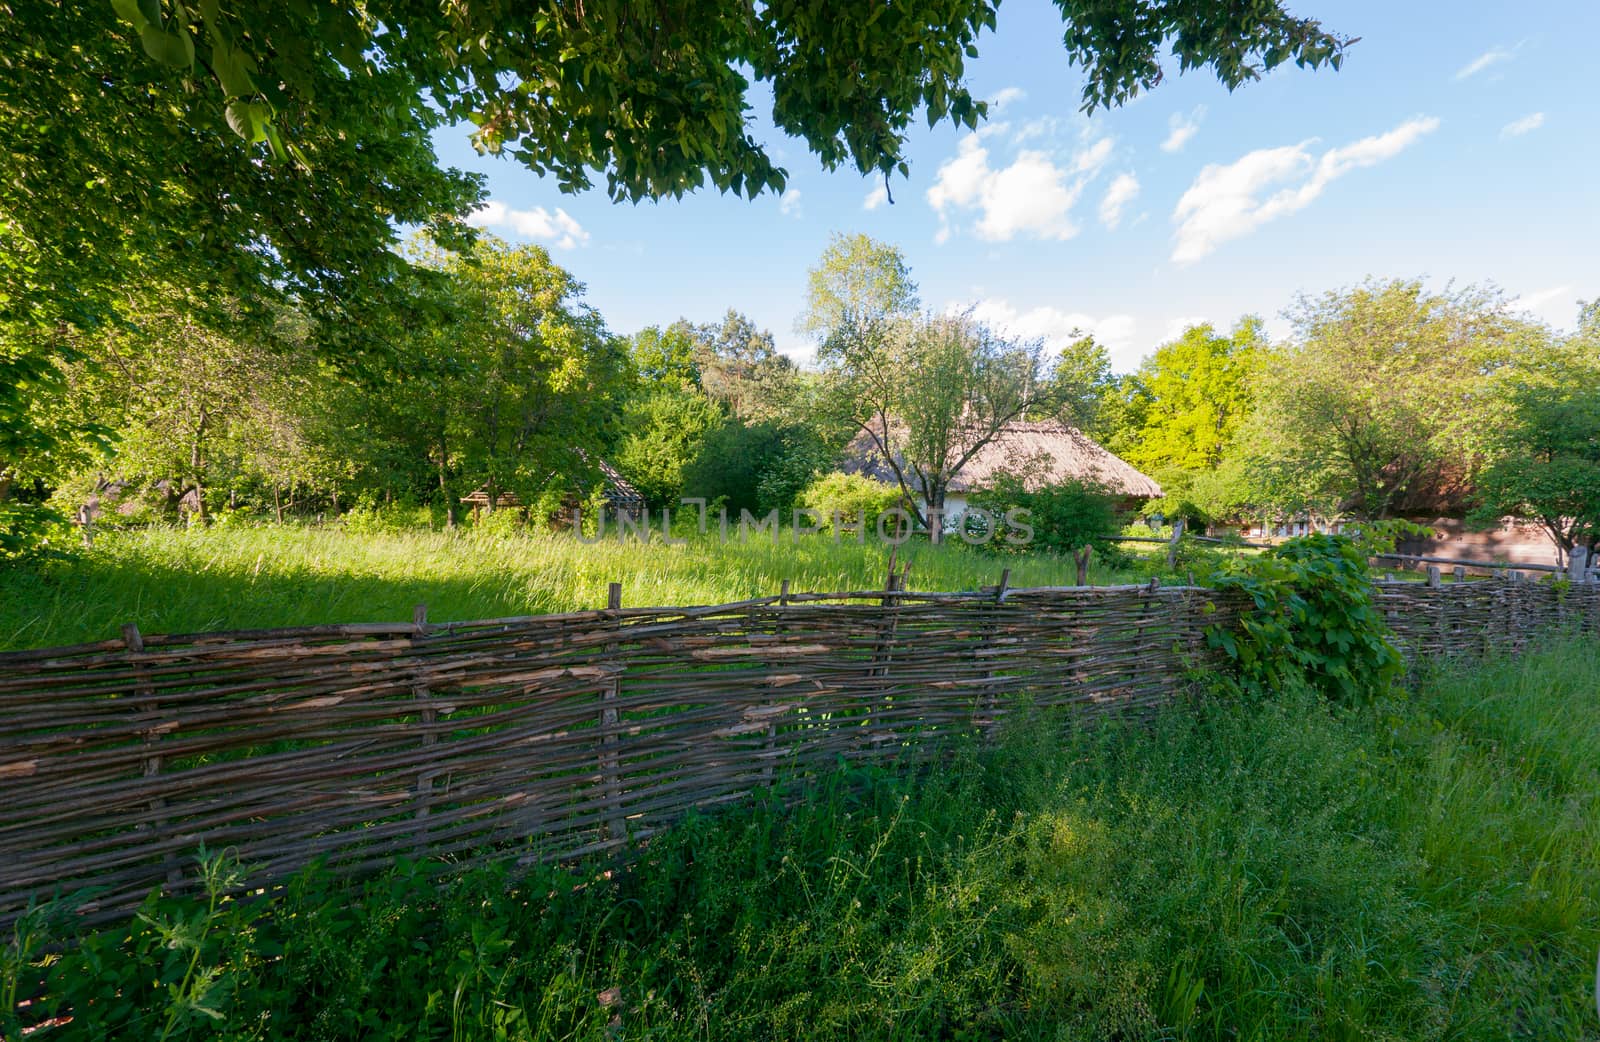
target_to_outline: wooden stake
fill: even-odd
[[[142,698],[153,696],[155,691],[144,668],[138,663],[137,656],[144,652],[145,645],[138,626],[130,621],[121,627],[123,640],[133,664],[136,681],[135,695]],[[163,757],[156,751],[159,740],[159,730],[152,728],[144,733],[143,776],[149,778],[160,775],[163,765]],[[181,881],[181,870],[176,856],[170,852],[163,855],[163,863],[169,887],[174,890]],[[154,823],[159,843],[166,832],[164,816],[158,814]],[[165,797],[157,796],[150,800],[151,811],[161,812],[166,806]],[[151,703],[146,711],[152,718],[160,716],[160,703]]]
[[[438,741],[435,725],[437,721],[437,712],[431,702],[429,687],[425,684],[412,687],[413,698],[421,703],[420,722],[423,730],[421,744],[424,750],[422,767],[419,771],[416,786],[418,801],[416,816],[419,820],[429,816],[431,809],[435,772],[429,769],[432,761],[431,751]],[[425,637],[427,628],[427,608],[425,604],[417,604],[413,611],[413,641]]]
[[[608,808],[607,827],[609,838],[614,844],[626,840],[626,819],[621,805],[622,789],[618,743],[619,712],[615,704],[620,697],[621,677],[620,671],[606,681],[602,689],[601,734],[601,767],[605,801]],[[622,583],[612,581],[608,586],[607,610],[611,612],[619,612],[622,606]],[[608,662],[616,662],[617,643],[606,644],[605,657]]]
[[[1584,581],[1588,564],[1588,548],[1583,546],[1575,546],[1569,554],[1568,567],[1568,577],[1574,583],[1580,583]]]

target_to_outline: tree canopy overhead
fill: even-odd
[[[750,133],[752,80],[770,83],[775,126],[803,140],[828,169],[848,163],[863,172],[905,170],[902,147],[915,115],[973,126],[986,110],[966,86],[966,60],[977,57],[980,32],[996,27],[999,0],[935,0],[821,5],[797,0],[708,4],[699,0],[605,0],[509,5],[493,0],[459,0],[446,4],[385,0],[363,4],[268,0],[222,5],[215,0],[111,0],[121,22],[114,34],[172,72],[197,101],[204,100],[242,136],[292,153],[299,131],[293,111],[302,100],[326,100],[329,75],[341,77],[355,92],[384,91],[402,112],[434,106],[452,119],[473,122],[480,148],[510,152],[539,172],[553,173],[567,190],[585,188],[601,172],[613,197],[634,200],[680,194],[705,182],[736,192],[783,188],[785,174]],[[1168,50],[1183,70],[1209,68],[1231,89],[1288,60],[1306,66],[1337,65],[1351,40],[1286,11],[1283,0],[1058,0],[1067,61],[1084,69],[1083,109],[1118,105],[1162,82]]]

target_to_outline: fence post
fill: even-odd
[[[1434,592],[1431,598],[1433,611],[1435,616],[1435,633],[1436,645],[1435,654],[1442,657],[1448,653],[1448,625],[1445,599],[1442,591],[1441,570],[1437,565],[1428,565],[1426,576],[1426,586]]]
[[[989,721],[991,726],[998,722],[999,695],[997,689],[998,671],[998,656],[991,655],[989,667],[985,679],[983,714]],[[992,634],[998,635],[1002,630],[999,609],[1004,603],[1009,592],[1011,568],[1003,569],[996,588],[994,625],[990,628]],[[989,641],[991,651],[996,649],[994,642]]]
[[[602,706],[600,719],[601,735],[601,768],[605,802],[607,807],[607,829],[610,840],[615,843],[626,840],[626,821],[621,804],[622,790],[620,774],[619,736],[618,732],[620,716],[616,703],[620,697],[621,673],[620,668],[604,683],[601,696]],[[620,611],[622,604],[622,583],[612,581],[608,586],[607,610],[612,613]],[[618,643],[608,643],[605,647],[606,665],[613,665],[618,649]],[[620,628],[620,622],[613,613],[612,621]]]
[[[765,728],[765,739],[763,745],[763,765],[760,775],[765,786],[770,787],[775,784],[775,769],[774,762],[776,743],[776,719],[769,715]],[[779,604],[780,610],[788,607],[792,581],[786,578],[780,582]],[[787,629],[781,621],[775,628],[780,637]]]
[[[876,732],[881,721],[881,709],[888,704],[891,697],[888,693],[890,670],[890,665],[893,659],[893,647],[898,628],[898,592],[904,589],[904,573],[895,571],[895,562],[891,560],[881,601],[882,606],[887,609],[886,620],[878,625],[878,637],[875,643],[872,667],[868,674],[877,681],[878,695],[872,702],[872,717],[867,723],[869,731]]]
[[[1467,580],[1466,569],[1464,565],[1456,565],[1453,569],[1453,580],[1458,583],[1462,583]]]
[[[1175,571],[1178,551],[1185,526],[1185,519],[1181,517],[1174,520],[1172,528],[1172,534],[1169,542],[1166,560],[1168,572]]]
[[[1568,566],[1568,577],[1575,584],[1582,583],[1585,577],[1588,565],[1588,548],[1580,545],[1573,548],[1569,555]]]
[[[438,740],[436,731],[437,711],[432,705],[430,688],[424,683],[412,687],[413,699],[421,703],[420,720],[423,730],[421,745],[424,751],[416,785],[418,807],[415,815],[419,820],[428,817],[431,809],[435,773],[431,768],[432,750]],[[413,642],[427,634],[427,608],[425,604],[417,604],[413,611]]]
[[[146,649],[137,624],[130,622],[122,625],[121,631],[135,678],[135,696],[143,698],[154,696],[155,690],[149,679],[147,671],[139,662],[138,656]],[[153,727],[144,731],[142,772],[145,779],[160,776],[164,758],[156,751],[159,740],[159,731]],[[158,842],[165,838],[166,820],[162,812],[167,805],[163,796],[153,796],[149,804],[151,811],[156,812],[150,829]],[[172,852],[165,852],[162,858],[168,884],[174,891],[181,880],[181,872],[177,858]],[[160,704],[152,701],[146,711],[153,717],[160,713]]]

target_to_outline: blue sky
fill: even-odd
[[[791,174],[787,196],[748,201],[705,191],[680,201],[613,205],[601,190],[572,196],[512,161],[476,156],[462,127],[436,135],[441,161],[487,174],[491,204],[478,220],[511,241],[538,241],[588,286],[588,299],[621,334],[676,319],[713,320],[733,306],[772,330],[781,348],[804,362],[811,347],[794,329],[807,274],[834,232],[865,232],[902,248],[929,308],[970,307],[997,327],[1059,345],[1077,328],[1095,333],[1124,371],[1192,320],[1230,325],[1244,313],[1260,314],[1278,336],[1288,330],[1280,315],[1299,293],[1317,293],[1373,277],[1425,277],[1431,285],[1493,282],[1531,314],[1562,329],[1573,324],[1578,299],[1600,296],[1600,104],[1589,80],[1600,10],[1592,0],[1541,3],[1306,0],[1292,7],[1360,40],[1339,72],[1283,68],[1230,94],[1205,71],[1176,76],[1123,109],[1083,117],[1078,111],[1082,75],[1065,62],[1056,10],[1046,2],[1010,0],[968,70],[974,93],[999,102],[978,134],[920,123],[909,144],[911,177],[892,180],[893,206],[881,199],[881,183],[848,171],[824,172],[802,143],[770,130],[764,96],[754,98],[757,133]]]

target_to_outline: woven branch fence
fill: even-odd
[[[271,885],[319,859],[338,872],[370,872],[408,855],[444,867],[488,860],[553,861],[620,849],[671,825],[689,811],[738,801],[765,787],[807,779],[847,761],[924,761],[954,736],[986,730],[1018,703],[1090,712],[1154,707],[1184,688],[1192,671],[1215,665],[1203,631],[1238,610],[1204,587],[1007,588],[1002,586],[965,594],[889,591],[788,595],[706,607],[618,609],[449,624],[367,624],[144,638],[130,625],[121,641],[0,654],[0,924],[13,920],[31,901],[73,895],[86,925],[123,916],[154,888],[192,889],[197,847],[236,850],[254,886]],[[1379,583],[1379,598],[1409,655],[1515,650],[1543,628],[1600,624],[1600,586],[1494,581],[1457,584]]]

